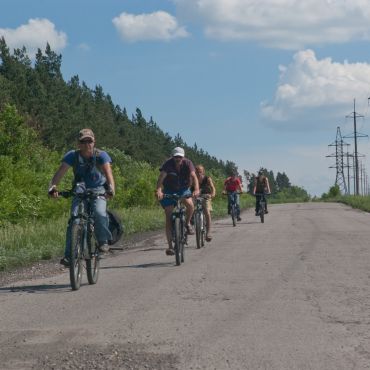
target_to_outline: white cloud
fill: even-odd
[[[6,28],[4,29],[0,28],[0,37],[3,36],[8,46],[12,49],[26,47],[28,53],[33,56],[39,48],[44,51],[47,41],[50,45],[52,50],[58,51],[64,48],[67,44],[67,35],[63,32],[55,30],[55,25],[47,19],[37,19],[29,19],[28,23],[20,26],[15,29]]]
[[[287,49],[300,49],[318,44],[341,43],[353,40],[370,40],[370,4],[368,0],[252,0],[174,0],[178,7],[178,12],[189,19],[196,19],[203,23],[206,35],[213,38],[223,40],[248,40],[258,42],[266,46]]]
[[[292,63],[288,66],[280,66],[280,80],[272,103],[262,102],[262,115],[269,120],[285,122],[296,121],[297,126],[306,124],[308,120],[313,121],[314,119],[322,121],[326,118],[333,117],[340,119],[349,111],[354,97],[362,101],[366,101],[370,93],[370,64],[362,63],[334,62],[331,58],[317,59],[313,50],[304,50],[295,54]]]
[[[188,33],[184,27],[179,26],[177,19],[168,13],[163,11],[158,11],[153,13],[136,15],[126,13],[122,13],[117,17],[115,17],[112,21],[117,30],[124,41],[132,42],[148,40],[161,40],[168,41],[173,39],[187,37]]]

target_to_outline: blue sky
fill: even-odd
[[[255,172],[262,166],[277,172],[286,172],[292,183],[303,187],[312,195],[322,195],[335,181],[335,170],[327,168],[334,164],[334,158],[325,158],[335,150],[327,145],[335,141],[337,126],[341,126],[342,135],[353,133],[353,121],[345,117],[353,111],[353,100],[356,99],[356,111],[366,117],[358,120],[358,129],[367,135],[370,130],[368,99],[370,95],[370,3],[366,0],[103,0],[1,0],[0,32],[11,48],[26,46],[31,55],[38,48],[44,49],[47,41],[63,57],[62,72],[67,81],[75,74],[91,88],[98,84],[111,95],[114,103],[126,108],[131,115],[138,106],[146,118],[152,117],[164,131],[174,136],[179,133],[190,146],[194,143],[219,159],[235,161],[241,171]],[[359,141],[359,151],[368,157],[370,153],[370,141],[366,138]],[[368,172],[366,157],[362,162]]]

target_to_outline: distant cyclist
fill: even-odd
[[[165,198],[163,194],[177,194],[185,197],[189,196],[189,198],[184,199],[183,202],[186,208],[186,225],[187,233],[192,235],[195,232],[190,224],[190,221],[194,211],[194,206],[191,196],[195,197],[199,195],[199,185],[197,177],[195,173],[195,168],[191,160],[185,158],[185,154],[184,149],[180,147],[175,147],[172,152],[172,157],[162,164],[157,182],[156,195],[162,206],[164,208],[166,220],[166,234],[168,245],[166,252],[167,255],[173,255],[174,253],[172,242],[172,222],[171,215],[176,202],[169,198]],[[190,187],[192,183],[194,187],[193,193],[191,192]]]
[[[271,193],[268,179],[264,174],[262,170],[260,170],[255,178],[254,186],[253,190],[253,194],[256,195],[255,214],[257,217],[259,213],[259,212],[261,197],[262,199],[263,194],[269,194]],[[267,206],[267,200],[265,196],[265,212],[267,215],[268,211]]]
[[[206,241],[210,242],[212,240],[211,229],[211,222],[212,200],[216,194],[216,190],[211,177],[205,175],[205,170],[202,164],[195,167],[195,171],[198,179],[200,191],[200,195],[204,198],[203,203],[203,207],[206,220]]]
[[[224,194],[228,194],[228,214],[230,214],[231,207],[230,203],[233,198],[236,206],[237,216],[237,221],[241,221],[240,212],[240,199],[239,194],[243,193],[242,192],[242,185],[239,177],[237,172],[235,171],[234,170],[233,174],[224,181],[224,187],[223,192]]]
[[[114,195],[115,189],[115,185],[111,167],[111,158],[106,152],[95,148],[95,136],[91,129],[85,128],[80,131],[78,137],[78,150],[72,150],[66,153],[59,168],[53,177],[50,184],[48,193],[52,197],[58,197],[57,186],[68,170],[72,167],[74,172],[74,183],[80,182],[84,182],[87,188],[92,189],[98,193],[105,193],[110,197]],[[113,238],[109,229],[109,219],[106,210],[106,197],[97,197],[92,204],[95,217],[95,233],[99,248],[103,252],[107,252],[109,249],[108,241]],[[68,225],[66,239],[66,245],[64,255],[60,263],[69,267],[69,259],[71,244],[71,232],[70,225]],[[71,207],[71,215],[76,215],[78,211],[78,199],[73,199]]]

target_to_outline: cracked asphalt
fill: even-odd
[[[370,215],[343,205],[331,203],[306,203],[300,204],[271,205],[263,225],[251,210],[242,213],[242,221],[234,228],[229,217],[215,222],[212,242],[197,251],[194,236],[190,239],[183,266],[175,266],[174,256],[166,257],[164,233],[154,233],[122,251],[102,260],[99,280],[96,285],[88,285],[85,275],[81,290],[74,292],[70,289],[68,272],[55,267],[53,272],[3,279],[0,288],[0,369],[175,369],[179,370],[270,369],[320,369],[327,370],[370,369],[370,337],[369,333],[370,287]]]

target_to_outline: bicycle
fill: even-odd
[[[200,196],[195,199],[195,208],[193,216],[194,220],[195,233],[196,237],[196,241],[197,249],[199,249],[205,245],[206,225],[206,221],[203,208],[203,202],[205,198],[205,197]]]
[[[176,203],[172,212],[172,240],[174,244],[174,248],[176,264],[177,266],[184,262],[185,259],[184,254],[185,247],[183,247],[187,244],[186,221],[186,207],[182,204],[181,200],[189,197],[183,197],[176,194],[164,194],[164,197],[167,198],[173,199]]]
[[[86,265],[86,269],[87,279],[89,284],[96,284],[99,276],[100,262],[100,255],[97,242],[94,231],[94,213],[91,205],[91,201],[99,197],[105,196],[105,193],[101,194],[97,193],[92,189],[86,189],[85,183],[77,183],[74,189],[70,191],[62,191],[58,193],[61,197],[68,198],[72,196],[76,198],[78,202],[77,208],[78,210],[76,215],[71,217],[69,221],[70,225],[71,241],[71,245],[69,258],[70,264],[69,269],[70,281],[72,290],[78,290],[81,284],[83,272],[83,262],[85,259]]]
[[[259,202],[259,207],[257,212],[260,217],[261,223],[264,223],[264,216],[266,212],[266,198],[265,198],[268,193],[255,193],[256,198],[257,197],[260,197]]]
[[[241,193],[236,191],[234,192],[228,192],[224,195],[227,195],[229,200],[229,206],[230,214],[232,221],[232,223],[234,227],[236,226],[236,222],[238,218],[237,213],[236,196]]]

